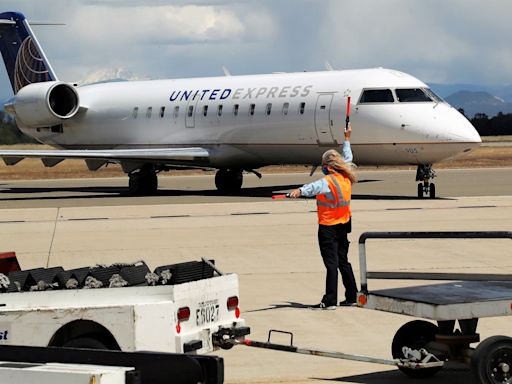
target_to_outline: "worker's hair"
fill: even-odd
[[[357,178],[355,174],[350,165],[346,163],[340,153],[333,149],[329,149],[322,156],[322,165],[330,166],[336,170],[339,173],[343,175],[349,179],[353,183],[357,182]]]

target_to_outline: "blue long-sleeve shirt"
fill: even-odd
[[[301,196],[310,197],[315,196],[321,194],[326,194],[326,198],[333,200],[334,198],[330,190],[329,185],[325,177],[316,181],[306,184],[299,188],[301,192]],[[344,140],[342,150],[342,155],[345,162],[348,163],[352,162],[353,156],[351,149],[350,142]]]

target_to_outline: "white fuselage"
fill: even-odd
[[[231,167],[250,169],[272,164],[318,164],[321,155],[326,149],[340,147],[343,140],[347,103],[347,96],[351,97],[352,150],[356,164],[431,164],[476,147],[481,143],[479,135],[467,119],[445,102],[434,101],[418,102],[399,102],[395,89],[427,89],[428,85],[411,76],[396,70],[376,69],[276,74],[127,82],[116,82],[88,85],[77,88],[82,109],[76,116],[64,122],[62,132],[53,132],[48,128],[30,128],[20,124],[20,129],[44,143],[67,149],[97,149],[198,147],[209,149],[210,154],[209,165],[216,168]],[[365,89],[390,89],[394,96],[393,102],[361,102],[360,97]]]

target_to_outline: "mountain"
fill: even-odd
[[[464,90],[464,91],[479,92],[486,92],[490,94],[498,97],[502,99],[507,102],[512,102],[512,85],[508,85],[498,86],[494,85],[490,86],[489,85],[467,84],[446,84],[428,83],[429,87],[441,97],[445,98],[457,92]]]
[[[77,82],[77,85],[82,85],[98,83],[111,82],[121,81],[140,80],[149,80],[149,78],[142,77],[135,75],[131,72],[121,67],[116,68],[106,69],[100,69],[90,73],[83,79]]]
[[[490,94],[491,93],[480,91],[469,91],[465,90],[463,91],[459,91],[452,94],[445,98],[445,99],[449,104],[458,109],[464,109],[465,115],[471,119],[476,113],[483,113],[490,117],[496,116],[500,112],[505,114],[512,113],[512,102],[507,102],[501,98]]]
[[[81,85],[110,82],[124,81],[137,80],[150,80],[146,77],[141,77],[136,75],[129,71],[121,67],[116,68],[100,69],[90,73],[83,79],[74,84]],[[5,87],[5,89],[0,87],[0,111],[4,110],[3,106],[5,102],[13,96],[10,88]]]

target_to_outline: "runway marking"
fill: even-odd
[[[180,218],[189,217],[192,215],[161,215],[157,216],[150,216],[149,218],[153,219],[168,218]]]
[[[409,208],[387,208],[385,209],[391,211],[400,210],[421,210],[425,208],[419,207],[411,207]]]
[[[313,213],[317,214],[317,210],[306,210],[302,211],[292,211],[266,212],[262,211],[258,212],[234,212],[203,214],[194,213],[190,214],[163,215],[128,217],[124,216],[86,218],[67,218],[61,217],[56,220],[62,222],[71,221],[84,221],[107,220],[115,221],[132,220],[157,219],[192,218],[205,218],[242,216],[263,215],[289,215],[287,214],[300,215]],[[420,207],[388,208],[377,208],[357,209],[356,213],[371,212],[422,210],[426,211],[441,210],[452,210],[462,208],[494,208],[507,209],[512,208],[511,204],[505,204],[501,205],[476,205],[472,206]],[[34,223],[53,222],[53,220],[38,219],[30,220],[1,220],[0,224],[19,223]]]
[[[24,223],[27,221],[23,220],[13,220],[11,221],[0,221],[0,224],[11,223]]]

